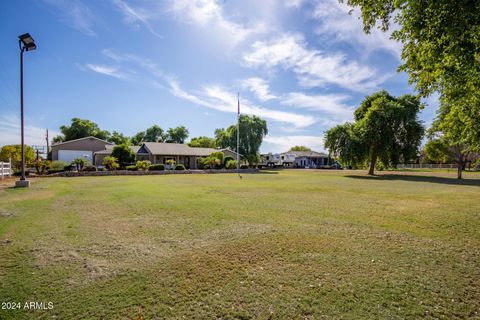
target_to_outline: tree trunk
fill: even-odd
[[[377,157],[376,152],[374,151],[371,156],[370,165],[368,175],[374,175],[374,171],[376,163]]]
[[[457,179],[462,179],[463,163],[459,162],[457,172]]]

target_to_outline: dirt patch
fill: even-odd
[[[0,217],[7,218],[13,216],[13,213],[4,211],[2,210],[0,210]]]

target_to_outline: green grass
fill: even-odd
[[[454,179],[454,173],[387,173],[378,177],[366,177],[362,171],[290,171],[245,175],[241,180],[234,174],[58,178],[36,179],[30,189],[0,189],[0,212],[13,213],[11,217],[0,217],[0,302],[52,301],[55,308],[46,311],[0,310],[0,319],[46,318],[71,319],[77,318],[106,319],[196,318],[201,319],[311,319],[328,318],[363,319],[446,318],[480,318],[480,174],[469,174],[461,183]]]

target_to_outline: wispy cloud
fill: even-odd
[[[367,66],[361,66],[356,62],[347,59],[344,54],[339,53],[333,54],[326,54],[314,49],[309,49],[306,43],[301,35],[282,34],[278,37],[270,41],[257,41],[252,46],[252,50],[244,54],[243,58],[247,66],[271,68],[280,66],[286,69],[290,69],[296,74],[300,84],[305,87],[323,87],[329,85],[335,85],[357,91],[364,91],[374,89],[379,83],[384,82],[386,78],[378,77],[374,69]]]
[[[282,99],[282,104],[297,108],[301,108],[324,113],[331,115],[338,119],[345,120],[350,120],[353,116],[354,108],[344,103],[350,96],[336,94],[318,95],[310,95],[300,92],[291,92]]]
[[[119,70],[118,68],[110,66],[94,64],[84,64],[86,65],[79,67],[83,70],[86,69],[97,73],[109,76],[120,79],[126,80],[130,78],[130,75],[126,73]]]
[[[234,113],[237,111],[236,106],[237,99],[236,95],[218,86],[205,86],[200,92],[200,96],[187,92],[181,88],[178,82],[174,79],[169,79],[170,91],[173,95],[199,105],[224,112],[230,112]],[[247,99],[241,99],[241,112],[247,114],[256,115],[266,119],[290,124],[298,128],[308,127],[317,121],[312,116],[280,111],[261,107],[251,104]]]
[[[20,119],[17,115],[11,114],[5,114],[0,117],[0,146],[6,145],[17,144],[21,144],[20,133]],[[25,118],[25,143],[28,145],[46,145],[45,136],[46,132],[46,128],[41,127],[36,123],[32,122],[31,119]],[[55,131],[49,130],[49,134],[50,138],[59,134],[59,133]]]
[[[59,19],[63,23],[81,32],[86,35],[91,36],[96,36],[96,32],[92,29],[95,22],[96,18],[90,8],[79,0],[43,0],[43,1]]]
[[[268,135],[263,139],[266,145],[262,145],[262,152],[269,152],[288,151],[291,147],[299,145],[308,147],[316,151],[324,151],[323,137],[319,136],[305,135],[298,135],[278,136],[274,136]]]
[[[266,101],[277,98],[275,95],[271,94],[269,88],[269,84],[263,79],[255,77],[245,79],[241,81],[242,87],[243,87],[251,91],[256,95],[258,99],[262,101]]]
[[[234,45],[244,40],[249,36],[256,33],[263,32],[265,28],[264,24],[259,23],[251,27],[239,22],[235,22],[226,17],[222,6],[219,1],[213,0],[170,0],[167,12],[173,14],[180,23],[192,24],[202,28],[208,28],[209,32],[222,35],[230,41],[228,42]]]
[[[125,1],[119,0],[113,0],[114,3],[124,16],[126,22],[131,23],[136,23],[138,22],[144,25],[147,30],[153,35],[159,38],[164,38],[154,30],[149,21],[151,18],[147,10],[140,9],[134,8],[126,3]]]
[[[401,43],[395,41],[390,38],[392,31],[384,32],[376,28],[372,29],[371,33],[367,35],[363,31],[363,27],[360,10],[358,8],[354,9],[343,3],[339,3],[338,0],[325,0],[316,2],[313,13],[313,17],[319,21],[319,26],[316,28],[315,33],[322,36],[326,36],[335,41],[346,42],[350,44],[359,44],[363,53],[368,55],[370,51],[381,49],[389,52],[399,60],[402,47]],[[396,29],[396,25],[392,25],[392,29]]]

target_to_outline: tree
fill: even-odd
[[[145,141],[145,133],[146,132],[142,131],[136,134],[130,139],[132,144],[135,145],[139,145],[143,142]]]
[[[405,161],[416,156],[418,148],[424,133],[424,129],[417,117],[418,112],[423,107],[417,97],[406,95],[396,98],[391,96],[385,91],[380,91],[365,98],[361,105],[355,112],[355,123],[348,123],[331,128],[326,133],[325,145],[333,156],[338,156],[341,161],[356,165],[369,161],[370,165],[368,174],[372,176],[378,159],[385,166],[395,165],[401,161]]]
[[[288,151],[302,151],[307,152],[312,151],[311,149],[305,146],[295,146],[289,149],[291,150]]]
[[[145,133],[143,141],[146,142],[162,142],[165,140],[164,131],[162,128],[157,125],[153,125],[145,131]]]
[[[240,148],[239,152],[250,164],[254,164],[258,159],[258,155],[259,149],[264,138],[268,132],[266,121],[256,116],[240,115]],[[222,148],[229,148],[232,150],[236,150],[237,146],[237,125],[232,125],[225,129],[219,129],[215,130],[216,145]]]
[[[82,158],[77,158],[73,160],[71,164],[76,166],[76,167],[78,171],[82,171],[84,167],[88,165],[88,161],[86,159]]]
[[[168,129],[165,141],[168,143],[178,143],[183,144],[188,137],[189,133],[188,129],[184,126],[179,126],[177,127]]]
[[[425,147],[426,152],[429,158],[436,161],[444,162],[448,160],[452,161],[457,164],[457,178],[462,180],[462,171],[480,157],[480,154],[476,150],[475,146],[462,139],[463,133],[463,125],[458,112],[451,112],[452,105],[448,104],[446,100],[442,100],[440,109],[436,119],[433,123],[429,131],[429,140]]]
[[[216,148],[216,142],[214,138],[212,138],[205,136],[199,136],[201,137],[196,137],[192,138],[190,142],[187,144],[191,147],[197,147],[212,148]]]
[[[116,158],[117,159],[120,166],[120,167],[124,168],[125,166],[130,164],[134,162],[136,156],[134,152],[129,145],[123,144],[114,147],[112,151],[111,156]]]
[[[16,170],[19,170],[21,166],[21,145],[20,144],[16,145],[7,145],[3,146],[0,152],[0,161],[8,162],[11,158],[13,168]],[[25,157],[25,162],[27,166],[32,164],[35,158],[35,153],[33,148],[29,146],[25,145],[24,147]]]
[[[130,139],[126,136],[119,132],[115,131],[114,130],[110,136],[109,135],[108,141],[113,143],[117,145],[122,144],[128,144],[130,143]]]
[[[118,159],[112,156],[107,156],[103,159],[102,164],[109,170],[115,170],[119,168]]]
[[[97,124],[89,120],[82,119],[76,118],[72,118],[70,126],[61,126],[60,130],[62,134],[53,138],[53,142],[60,142],[78,139],[90,136],[96,137],[103,140],[107,140],[111,134],[108,131],[100,129]]]
[[[480,2],[473,0],[427,0],[423,1],[411,0],[381,0],[375,1],[353,0],[339,0],[353,6],[360,6],[364,25],[364,31],[369,33],[379,20],[383,31],[388,30],[392,18],[400,28],[392,34],[392,38],[403,43],[402,58],[404,64],[398,69],[409,74],[411,83],[415,83],[420,95],[427,96],[435,92],[439,92],[443,100],[450,105],[449,111],[457,121],[456,128],[461,134],[458,138],[465,144],[480,150],[480,89],[480,57],[479,53],[480,41]],[[441,121],[448,119],[447,115],[439,120]]]

